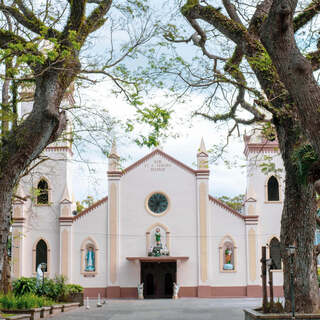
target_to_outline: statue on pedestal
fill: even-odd
[[[87,251],[86,258],[86,264],[85,271],[95,271],[95,255],[94,251],[92,247],[89,247]]]
[[[227,247],[225,251],[225,264],[223,265],[223,269],[226,270],[233,270],[232,257],[232,252],[231,248],[229,248]]]
[[[40,263],[37,268],[36,282],[36,286],[38,287],[42,287],[41,286],[43,282],[43,279],[44,275],[41,268],[42,264],[43,263]]]
[[[155,234],[156,246],[158,247],[162,247],[161,238],[160,228],[156,228]]]
[[[144,283],[140,283],[142,284],[138,284],[137,288],[138,290],[138,299],[142,300],[143,298],[144,300],[143,291]]]
[[[174,282],[173,285],[173,299],[178,299],[178,295],[180,287],[180,285],[178,285],[178,284]]]

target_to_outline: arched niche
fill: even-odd
[[[280,247],[280,243],[279,239],[275,236],[274,236],[270,239],[269,244],[269,258],[273,259],[272,260],[272,270],[282,270],[282,264]]]
[[[97,244],[95,240],[91,237],[87,237],[82,243],[80,248],[81,252],[81,269],[80,271],[82,275],[87,276],[94,276],[98,274],[99,268],[99,249]]]
[[[225,235],[220,242],[219,247],[219,266],[220,272],[232,273],[237,271],[237,259],[238,249],[232,236],[228,235]]]
[[[146,251],[147,255],[151,246],[154,246],[154,236],[156,228],[159,228],[160,230],[161,235],[161,239],[164,239],[163,244],[164,245],[166,245],[169,252],[170,253],[171,246],[170,241],[170,234],[169,230],[167,226],[161,223],[155,223],[149,227],[146,232]]]

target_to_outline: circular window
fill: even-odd
[[[147,207],[151,213],[158,215],[164,214],[168,208],[168,200],[166,196],[162,193],[156,192],[158,193],[154,193],[148,198],[147,203]]]

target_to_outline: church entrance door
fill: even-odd
[[[148,299],[165,298],[172,298],[173,294],[173,282],[176,282],[176,262],[141,262],[141,283],[144,283],[144,298]]]

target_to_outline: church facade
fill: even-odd
[[[242,212],[237,212],[209,194],[208,189],[209,175],[208,156],[203,140],[197,153],[197,169],[191,168],[159,149],[154,150],[124,170],[120,170],[118,153],[114,144],[109,157],[109,168],[106,178],[108,185],[108,195],[80,213],[76,213],[76,206],[72,194],[72,151],[69,143],[57,143],[46,148],[44,155],[50,159],[40,164],[27,176],[22,179],[17,191],[18,198],[13,202],[13,225],[12,278],[36,276],[37,267],[41,262],[46,264],[45,276],[65,275],[70,282],[82,285],[85,289],[85,295],[95,297],[99,295],[110,298],[138,298],[137,286],[143,282],[143,294],[145,298],[172,298],[174,286],[179,289],[179,297],[261,297],[261,246],[268,245],[267,255],[273,258],[273,273],[276,297],[282,293],[282,266],[279,257],[279,238],[284,182],[279,174],[264,175],[260,167],[264,156],[271,157],[277,168],[281,169],[282,165],[276,142],[267,142],[262,137],[246,136],[244,153],[247,159],[247,188]]]

